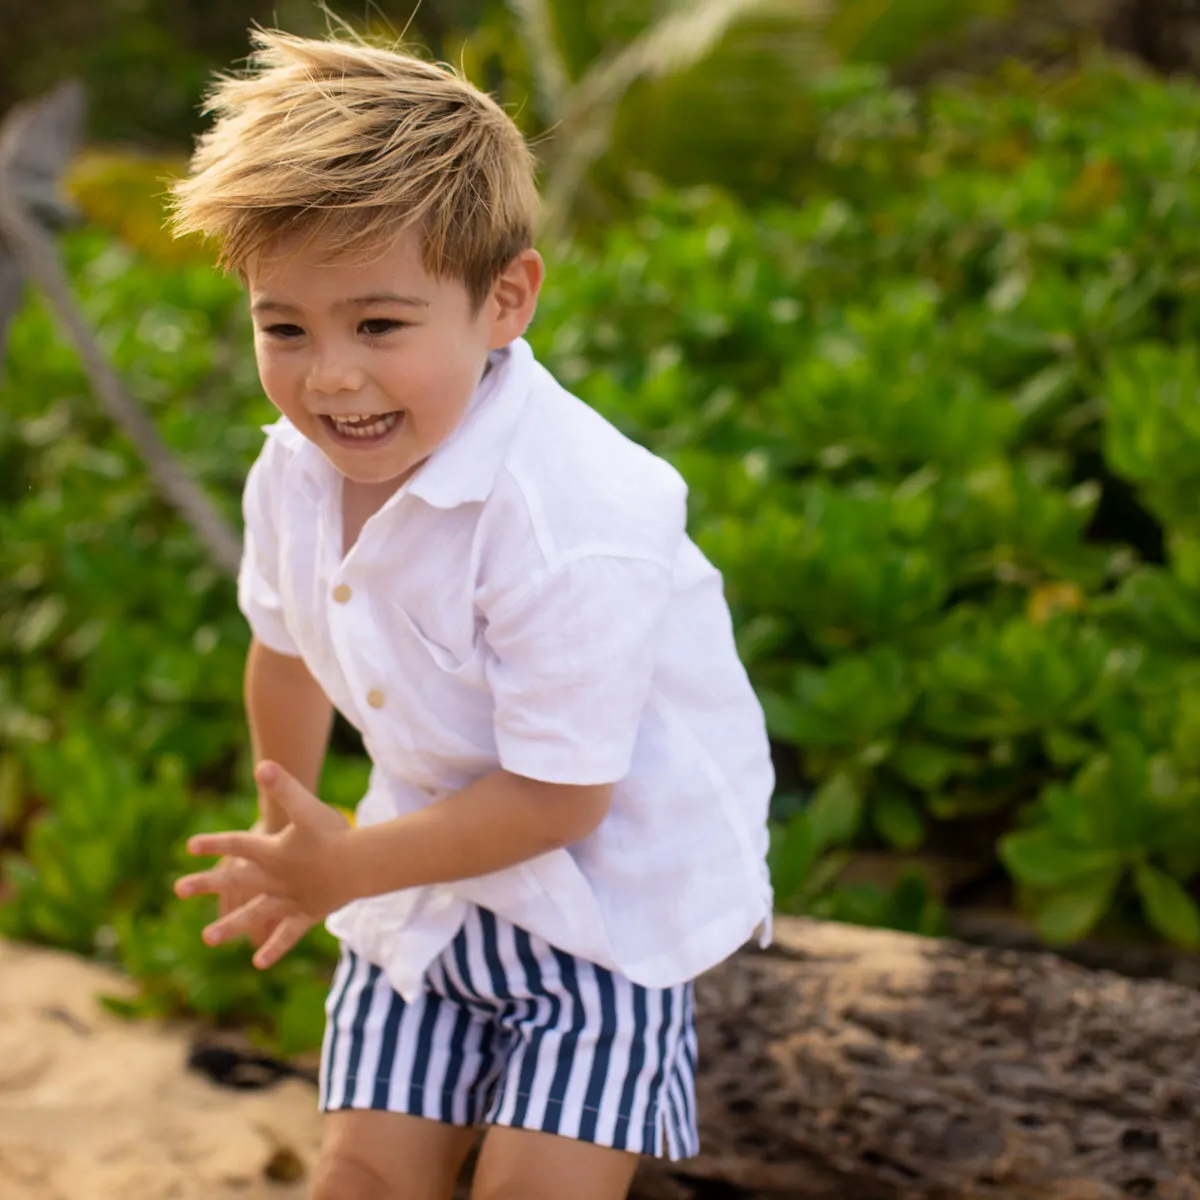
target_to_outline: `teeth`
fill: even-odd
[[[364,440],[380,437],[394,427],[401,415],[397,412],[392,412],[373,419],[370,414],[330,418],[338,434]]]

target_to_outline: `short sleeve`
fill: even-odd
[[[546,782],[581,785],[619,782],[628,773],[654,670],[659,631],[672,595],[672,569],[658,561],[612,556],[592,556],[564,565],[496,613],[487,613],[488,680],[494,699],[494,729],[500,765],[510,772]]]
[[[271,456],[279,450],[269,441],[249,471],[243,494],[244,535],[242,556],[238,577],[238,604],[256,639],[269,649],[284,655],[299,656],[300,652],[286,626],[279,584],[279,540],[270,502]]]

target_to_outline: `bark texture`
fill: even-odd
[[[1200,993],[1177,984],[1125,978],[1072,965],[1053,955],[990,950],[876,930],[781,918],[769,951],[745,950],[696,984],[702,1067],[698,1083],[704,1155],[685,1164],[648,1165],[639,1176],[637,1195],[647,1200],[683,1200],[687,1197],[803,1197],[818,1200],[1117,1200],[1127,1197],[1200,1200]]]

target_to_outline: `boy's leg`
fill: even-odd
[[[310,1200],[450,1200],[465,1158],[478,1135],[476,1130],[386,1111],[344,1110],[327,1113],[321,1154],[316,1167]]]
[[[638,1155],[543,1132],[494,1126],[486,1133],[475,1171],[471,1200],[583,1200],[625,1200],[639,1162]]]
[[[499,1043],[486,1011],[478,1011],[460,991],[452,990],[440,960],[431,966],[423,992],[409,1002],[393,991],[382,969],[344,947],[326,1004],[327,1017],[320,1078],[320,1107],[325,1115],[325,1135],[310,1200],[449,1200],[465,1157],[478,1137],[501,1064],[493,1052]],[[458,938],[446,952],[452,955],[458,950]]]
[[[488,1128],[476,1169],[472,1200],[558,1200],[616,1200],[627,1195],[641,1154],[683,1159],[698,1152],[694,1085],[696,1054],[693,987],[688,983],[661,989],[647,988],[601,966],[574,957],[482,909],[477,916],[483,941],[478,956],[496,982],[494,989],[505,1001],[499,1020],[513,1034],[496,1094],[485,1120]]]

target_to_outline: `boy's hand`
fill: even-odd
[[[208,945],[216,945],[245,935],[257,949],[252,960],[255,966],[262,969],[272,966],[294,947],[317,922],[290,902],[277,897],[259,894],[242,906],[221,915],[220,919],[206,927],[202,935]]]
[[[260,894],[248,886],[237,886],[229,889],[219,896],[218,915],[223,918],[252,903]],[[271,931],[271,927],[263,920],[251,924],[247,922],[242,932],[256,948],[262,945]],[[245,860],[234,858],[223,858],[217,865],[220,869],[231,868],[241,868],[249,865]],[[262,832],[257,825],[249,831],[255,833]]]
[[[347,819],[335,809],[324,804],[277,764],[267,761],[259,764],[255,777],[290,822],[279,833],[229,832],[194,836],[187,845],[191,854],[229,856],[214,868],[177,880],[175,891],[181,898],[213,893],[225,900],[255,896],[205,929],[205,941],[214,945],[242,935],[270,930],[253,961],[262,968],[278,960],[314,924],[355,898],[352,874],[345,859],[345,840],[351,828]]]
[[[219,897],[218,916],[224,917],[251,903],[260,894],[247,886],[229,889]],[[242,931],[255,948],[261,947],[273,929],[273,924],[261,919]],[[224,858],[217,865],[222,868],[246,866],[245,860],[233,858]],[[263,829],[261,820],[255,822],[250,828],[251,833],[261,833]]]

